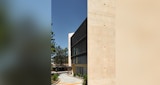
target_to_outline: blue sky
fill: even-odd
[[[8,1],[10,5],[8,5],[10,9],[11,18],[16,19],[24,17],[27,15],[33,16],[31,17],[34,18],[36,21],[37,22],[42,25],[44,26],[48,26],[47,27],[51,25],[51,0],[10,0],[12,1]]]
[[[18,20],[18,18],[21,18],[28,14],[32,16],[40,25],[40,26],[44,26],[49,27],[51,24],[51,20],[53,23],[52,31],[53,30],[55,34],[56,43],[62,47],[64,48],[68,46],[68,33],[73,32],[75,32],[77,29],[85,19],[87,15],[87,0],[15,0],[13,1],[9,1],[10,5],[8,6],[10,6],[11,18],[13,18],[16,20]],[[46,30],[48,29],[47,27]]]
[[[53,32],[54,30],[55,36],[54,36],[56,44],[61,46],[63,48],[68,47],[68,33],[75,32],[77,29],[85,19],[87,16],[87,0],[52,0],[52,20],[53,24],[52,28]]]

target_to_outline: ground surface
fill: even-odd
[[[64,73],[62,74],[59,75],[60,82],[56,85],[82,85],[83,80],[81,79],[76,78],[68,75],[69,74]]]

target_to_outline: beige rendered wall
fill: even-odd
[[[116,81],[117,85],[160,85],[160,0],[117,0],[116,5],[116,77]]]
[[[101,0],[88,0],[88,84],[91,85],[160,85],[160,10],[160,1],[158,0]]]
[[[114,26],[115,18],[115,0],[88,0],[88,84],[91,85],[115,85],[115,24]]]

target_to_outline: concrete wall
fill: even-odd
[[[116,81],[117,85],[160,85],[160,28],[160,0],[117,0],[116,9],[116,77]]]
[[[115,23],[115,0],[88,0],[88,84],[91,85],[115,85]]]
[[[88,0],[88,84],[91,85],[160,85],[160,56],[160,18],[160,0]]]

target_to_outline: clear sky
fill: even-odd
[[[7,5],[11,7],[9,7],[11,13],[9,14],[11,14],[11,18],[15,18],[16,19],[24,17],[25,15],[29,15],[36,20],[36,22],[40,23],[41,25],[50,26],[51,24],[51,0],[9,0],[7,1],[11,4]]]
[[[52,30],[53,30],[55,34],[54,38],[55,36],[55,41],[57,45],[59,45],[63,48],[68,47],[68,33],[75,32],[77,29],[85,19],[87,16],[87,0],[52,0],[52,10],[51,8],[52,12],[52,24],[53,22]]]

